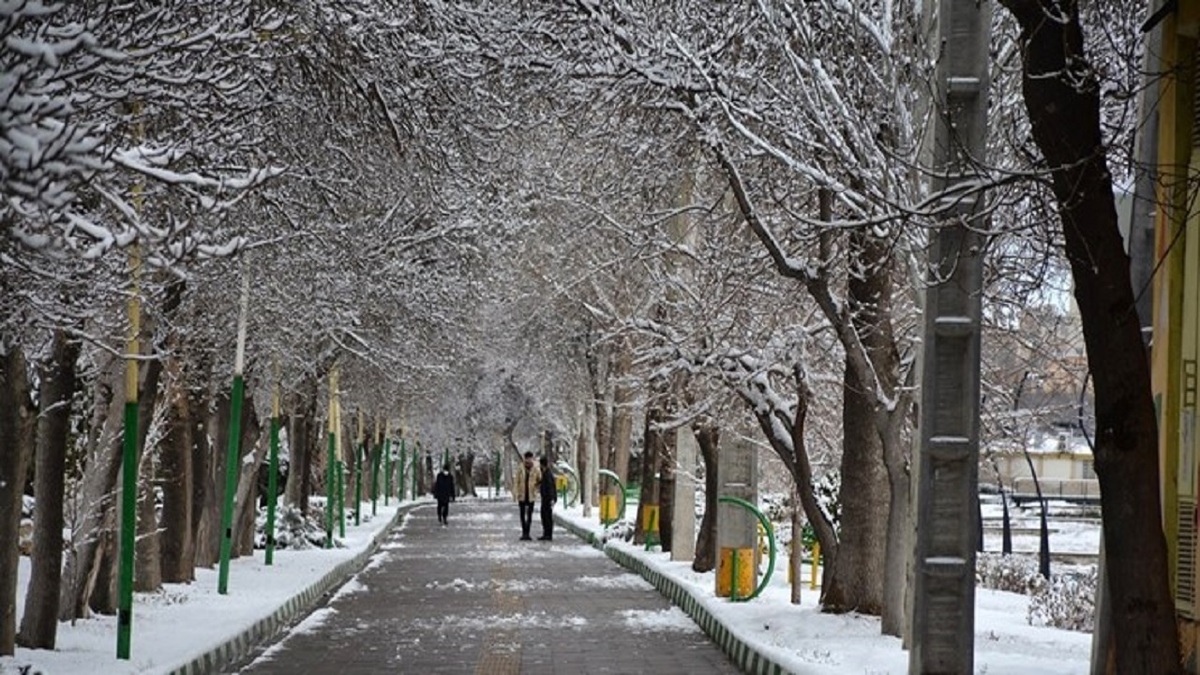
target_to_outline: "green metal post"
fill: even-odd
[[[138,413],[137,390],[135,386],[132,396],[133,400],[126,402],[124,412],[125,431],[123,440],[121,529],[118,584],[118,627],[117,658],[129,660],[131,652],[132,604],[134,553],[136,542],[136,514],[138,449],[137,445]],[[136,374],[136,361],[132,361],[133,367]]]
[[[385,438],[383,451],[384,459],[384,473],[385,477],[384,496],[384,506],[388,506],[390,500],[392,488],[391,442],[390,438]]]
[[[229,428],[229,437],[226,461],[225,491],[222,510],[220,560],[218,584],[218,594],[227,594],[228,590],[229,568],[232,549],[232,541],[234,496],[237,489],[237,480],[240,467],[239,457],[241,426],[241,417],[244,393],[244,380],[240,373],[234,375]]]
[[[326,482],[326,548],[332,548],[333,542],[333,536],[335,500],[335,451],[336,437],[335,432],[330,431],[328,435],[327,473]]]
[[[356,526],[361,524],[362,486],[362,481],[364,474],[362,467],[364,459],[366,455],[366,442],[364,434],[364,417],[360,408],[358,415],[358,425],[357,444],[355,447],[355,459],[354,463],[355,483],[355,504],[354,509]]]
[[[372,474],[371,497],[372,495],[372,515],[376,515],[378,503],[380,458],[380,445],[376,442],[375,447],[371,454]]]
[[[273,564],[273,557],[275,545],[275,526],[278,480],[277,480],[280,421],[278,388],[273,397],[273,415],[271,419],[269,458],[269,466],[267,504],[265,564],[269,566]]]
[[[344,463],[340,461],[337,464],[337,502],[339,537],[345,539],[345,527],[346,523],[345,510],[345,470]]]

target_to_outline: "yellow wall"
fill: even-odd
[[[1162,80],[1158,99],[1159,147],[1158,209],[1156,227],[1156,259],[1159,265],[1153,281],[1153,325],[1152,372],[1156,406],[1159,416],[1164,522],[1170,554],[1173,593],[1178,589],[1179,579],[1176,568],[1181,541],[1181,518],[1195,524],[1194,504],[1198,497],[1197,474],[1200,470],[1200,435],[1197,431],[1196,364],[1200,359],[1200,143],[1192,139],[1196,105],[1195,79],[1196,37],[1200,19],[1200,1],[1184,0],[1162,26],[1162,72],[1170,74]],[[1197,616],[1196,605],[1178,604],[1182,640],[1188,672],[1196,673]]]

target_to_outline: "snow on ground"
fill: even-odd
[[[190,584],[166,584],[162,593],[137,593],[134,597],[131,660],[116,660],[116,617],[97,616],[71,624],[60,623],[55,651],[18,648],[15,657],[0,657],[0,675],[15,675],[24,666],[30,666],[29,675],[71,675],[84,672],[93,675],[154,674],[168,672],[251,627],[256,622],[268,616],[341,563],[366,550],[377,533],[384,529],[396,514],[396,506],[380,506],[376,517],[365,516],[361,526],[347,525],[343,547],[331,549],[276,550],[273,567],[264,565],[264,551],[230,561],[229,594],[217,594],[217,569],[197,568],[196,581]],[[18,618],[22,614],[25,591],[29,576],[29,558],[21,557],[18,578]],[[326,609],[311,614],[296,630],[315,630],[327,617]],[[353,579],[339,591],[339,595],[364,591],[362,584]],[[380,564],[381,551],[373,556],[371,564]]]
[[[135,595],[132,661],[115,659],[115,617],[98,617],[60,625],[57,651],[18,649],[17,656],[0,658],[0,675],[13,675],[26,665],[42,675],[164,673],[239,633],[266,616],[342,562],[364,550],[396,512],[393,505],[358,527],[348,527],[344,549],[279,550],[270,569],[262,563],[262,552],[231,562],[230,595],[216,594],[216,570],[198,569],[196,583],[168,585],[162,593]],[[709,610],[744,640],[795,672],[821,674],[862,673],[876,675],[907,673],[907,656],[897,639],[880,635],[878,619],[854,614],[828,615],[818,612],[818,593],[805,584],[801,606],[790,605],[784,557],[777,561],[775,575],[762,596],[744,604],[715,598],[713,573],[693,573],[688,562],[671,562],[666,554],[645,551],[624,542],[614,543],[695,591]],[[1091,635],[1026,625],[1027,597],[1015,594],[981,589],[977,591],[976,626],[976,672],[989,674],[1064,675],[1087,672]],[[698,630],[682,611],[675,607],[661,612],[624,612],[621,619],[651,634]],[[583,631],[588,625],[584,618],[533,613],[486,617],[487,625],[514,621],[523,626],[565,622]],[[581,577],[578,583],[601,591],[605,588],[653,588],[637,575]],[[393,538],[371,557],[370,566],[415,553]],[[604,556],[602,552],[584,545],[523,552],[527,555]],[[293,630],[317,630],[333,610],[326,608],[313,613]],[[603,529],[595,517],[584,519],[577,506],[562,513],[581,526],[598,532]],[[452,594],[471,582],[450,577],[438,589]],[[506,554],[504,549],[487,549],[488,533],[481,532],[482,554],[495,559]],[[338,591],[339,596],[367,590],[359,580],[352,580]],[[19,581],[22,601],[28,577],[28,559],[22,559]],[[485,513],[460,523],[465,527],[487,527]],[[529,591],[545,580],[506,580],[498,583],[526,584]]]
[[[668,554],[644,551],[642,547],[619,541],[609,543],[645,560],[652,567],[694,591],[711,613],[742,639],[795,673],[828,675],[854,673],[899,675],[908,671],[907,653],[901,648],[900,639],[881,635],[878,618],[854,614],[838,615],[822,614],[818,606],[819,590],[811,590],[806,575],[799,607],[791,604],[786,572],[789,560],[781,554],[771,581],[760,597],[748,602],[735,603],[715,597],[715,575],[711,572],[702,574],[692,571],[690,562],[671,562]],[[1089,670],[1090,634],[1027,625],[1027,596],[978,588],[976,596],[975,672],[980,674],[1055,675],[1086,674]],[[596,516],[584,519],[578,506],[563,513],[580,527],[599,533],[604,531]]]

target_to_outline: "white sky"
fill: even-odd
[[[229,596],[216,594],[216,570],[198,569],[195,584],[167,586],[162,593],[135,595],[132,661],[122,662],[115,659],[115,617],[97,617],[60,626],[57,651],[18,649],[17,656],[0,659],[0,674],[16,674],[18,665],[31,664],[45,675],[88,672],[97,675],[167,672],[267,616],[341,562],[364,550],[395,513],[395,507],[381,507],[377,516],[347,530],[346,549],[280,550],[271,569],[263,564],[262,552],[232,562]],[[617,542],[608,545],[622,547],[699,593],[709,610],[741,637],[797,673],[870,673],[874,675],[907,673],[907,656],[897,639],[880,635],[877,617],[821,614],[817,606],[818,592],[804,586],[802,606],[790,605],[785,559],[778,560],[775,575],[762,596],[745,604],[714,598],[714,575],[693,573],[688,562],[670,562],[668,555]],[[979,674],[1063,675],[1087,673],[1091,635],[1026,624],[1027,597],[1021,595],[978,589],[976,613],[976,670]],[[628,625],[647,632],[698,630],[680,609],[658,612],[630,611],[621,616]],[[640,578],[630,575],[583,577],[575,582],[600,589],[615,584],[654,590]],[[315,631],[334,609],[322,609],[313,613],[293,630]],[[403,537],[374,553],[368,566],[386,564],[390,550],[404,547]],[[495,618],[528,624],[565,618],[533,614]],[[583,519],[577,507],[562,513],[582,526],[600,530],[597,518]],[[460,592],[471,585],[464,579],[452,579],[436,584],[445,593]],[[354,577],[337,592],[341,596],[370,590]],[[577,556],[596,558],[597,568],[605,563],[581,541]],[[28,558],[22,558],[19,599],[28,580]],[[480,549],[480,556],[503,555],[505,551]],[[466,512],[464,518],[493,516]],[[584,617],[565,617],[585,624]]]

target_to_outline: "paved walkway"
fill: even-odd
[[[417,509],[390,535],[366,569],[294,629],[239,672],[249,675],[285,674],[440,673],[494,675],[560,673],[734,673],[739,672],[680,609],[672,606],[639,576],[627,572],[603,554],[559,528],[554,541],[521,541],[515,503],[465,501],[452,504],[448,527],[438,525],[433,507]],[[534,537],[541,533],[535,512]]]

